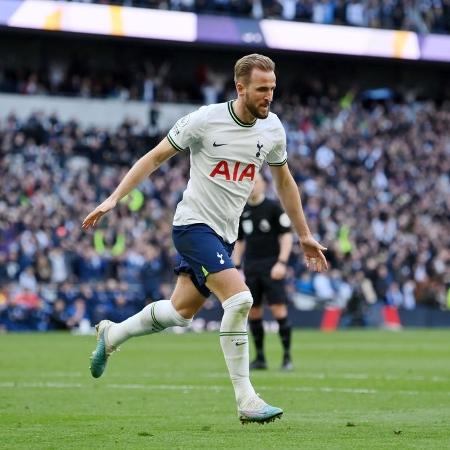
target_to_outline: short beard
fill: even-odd
[[[249,112],[255,117],[259,119],[265,119],[268,117],[270,110],[270,103],[268,109],[267,114],[263,114],[259,113],[257,108],[254,107],[254,106],[247,103],[245,105]]]

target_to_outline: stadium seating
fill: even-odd
[[[97,128],[83,128],[74,121],[64,123],[56,117],[35,114],[22,121],[12,114],[0,124],[0,164],[2,176],[0,262],[0,323],[7,329],[46,329],[77,326],[84,317],[94,322],[105,316],[125,317],[142,306],[145,301],[169,296],[173,278],[174,251],[170,240],[170,220],[186,182],[189,161],[183,156],[177,157],[141,186],[135,196],[123,202],[94,234],[81,232],[80,219],[117,184],[129,164],[156,142],[145,130],[134,128],[126,123],[113,132]],[[296,250],[291,259],[290,279],[291,295],[310,290],[320,303],[358,311],[375,301],[412,310],[417,304],[435,308],[445,308],[450,246],[445,217],[448,210],[450,161],[446,132],[450,127],[449,103],[422,102],[402,103],[379,102],[369,105],[355,98],[352,102],[320,101],[312,97],[305,103],[287,97],[273,106],[287,130],[290,166],[304,194],[304,207],[313,232],[328,244],[331,269],[327,275],[308,276]]]

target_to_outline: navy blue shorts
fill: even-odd
[[[235,244],[228,244],[208,226],[204,224],[197,224],[182,226],[174,226],[172,234],[175,247],[179,254],[179,261],[174,271],[178,276],[181,272],[190,274],[192,280],[195,286],[203,296],[208,297],[211,292],[206,286],[206,278],[208,274],[235,267],[232,261],[231,256]]]

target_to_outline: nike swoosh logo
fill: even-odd
[[[213,147],[218,147],[223,146],[228,144],[224,143],[226,144],[216,144],[216,142],[214,142],[213,145]]]
[[[236,342],[235,344],[236,346],[240,346],[245,344],[248,342]]]

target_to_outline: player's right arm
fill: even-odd
[[[127,173],[113,193],[84,219],[82,224],[82,228],[87,229],[96,226],[102,216],[115,207],[117,203],[166,161],[179,152],[169,141],[166,137],[155,147],[136,162]]]

